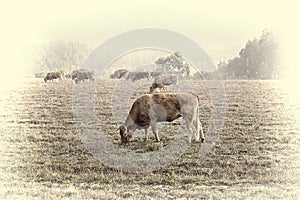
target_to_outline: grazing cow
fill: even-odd
[[[112,75],[111,73],[110,78],[118,78],[119,79],[125,76],[126,76],[126,75],[129,71],[126,69],[118,69],[120,70],[116,70]]]
[[[163,73],[155,71],[153,72],[151,72],[150,75],[153,79],[154,78],[159,76]]]
[[[150,87],[150,93],[152,93],[156,88],[160,88],[165,89],[164,86],[166,85],[170,85],[175,84],[178,89],[178,76],[174,74],[165,74],[167,75],[162,75],[158,77],[155,78],[151,86]]]
[[[44,82],[47,82],[49,80],[53,81],[55,79],[59,79],[59,81],[61,81],[64,73],[63,71],[59,71],[57,72],[51,72],[47,73],[45,79],[44,77]]]
[[[149,81],[149,77],[150,73],[148,72],[129,72],[126,78],[126,80],[129,80],[130,79],[134,82],[141,79],[147,78]]]
[[[72,78],[72,75],[71,74],[67,74],[66,73],[65,78],[70,79]]]
[[[83,81],[86,80],[90,80],[94,81],[94,72],[92,71],[79,70],[75,70],[74,72],[73,70],[72,76],[72,80],[76,81],[75,82],[75,83],[79,83],[81,81],[85,82]]]
[[[83,70],[73,70],[71,74],[71,77],[73,81],[76,77],[78,72]]]
[[[157,122],[171,122],[178,118],[182,116],[184,118],[189,134],[188,140],[191,144],[193,135],[195,140],[195,141],[199,141],[200,137],[202,142],[204,142],[204,136],[201,124],[199,118],[199,98],[195,94],[184,92],[186,93],[165,93],[147,94],[137,98],[133,104],[124,124],[119,127],[121,138],[121,143],[128,143],[136,129],[145,129],[145,140],[148,140],[148,134],[147,130],[150,125],[157,141],[160,141],[157,130]]]
[[[61,77],[62,79],[65,78],[65,72],[62,70],[61,70],[57,72],[61,73]]]

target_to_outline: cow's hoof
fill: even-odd
[[[204,143],[205,139],[201,139],[201,143]]]

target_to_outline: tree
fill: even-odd
[[[156,60],[155,64],[159,65],[162,68],[158,68],[164,73],[178,73],[183,75],[183,76],[188,78],[190,75],[190,67],[188,63],[182,56],[179,52],[177,52],[165,57],[161,57]]]
[[[36,71],[43,72],[51,71],[64,70],[68,72],[70,72],[75,69],[78,69],[79,67],[82,63],[86,56],[88,52],[88,49],[87,45],[81,43],[61,41],[54,41],[47,45],[43,46],[37,59],[35,64],[36,68],[35,72]]]
[[[258,42],[260,47],[261,63],[262,66],[260,70],[260,75],[261,73],[263,77],[268,78],[275,78],[279,77],[280,72],[279,53],[279,47],[277,38],[273,35],[273,33],[266,30],[265,30],[262,35],[259,41]]]
[[[258,39],[249,40],[246,44],[244,48],[239,52],[239,56],[229,60],[228,59],[228,63],[222,62],[218,64],[218,69],[221,74],[223,78],[232,79],[267,79],[278,78],[280,73],[279,59],[279,47],[277,39],[273,34],[273,33],[267,30],[264,30],[260,38]]]

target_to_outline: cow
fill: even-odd
[[[44,82],[47,82],[49,80],[53,81],[55,79],[59,79],[59,81],[61,81],[64,74],[64,72],[62,71],[58,71],[56,72],[51,72],[47,73],[44,79]]]
[[[126,69],[118,69],[120,70],[116,70],[112,75],[111,73],[110,78],[118,78],[119,79],[125,76],[126,76],[126,75],[129,71]]]
[[[67,74],[66,73],[65,78],[70,79],[72,78],[72,75],[71,74]]]
[[[150,76],[153,78],[160,76],[162,73],[160,72],[154,71],[150,73]]]
[[[156,88],[160,88],[165,89],[164,86],[169,85],[175,84],[178,89],[178,76],[175,74],[164,74],[166,75],[162,75],[155,78],[151,86],[150,87],[150,93],[154,93],[153,92]]]
[[[94,72],[92,71],[79,70],[75,70],[74,72],[73,70],[72,76],[72,80],[76,81],[74,82],[76,83],[80,83],[80,81],[89,80],[94,81]]]
[[[59,70],[61,71],[57,71],[61,74],[61,78],[64,79],[65,77],[65,72],[63,70]]]
[[[188,140],[191,144],[193,135],[195,140],[195,141],[199,141],[201,137],[201,142],[204,142],[205,138],[199,117],[199,97],[193,93],[185,92],[183,93],[163,93],[147,94],[143,95],[135,100],[126,119],[125,123],[118,128],[119,132],[120,130],[121,142],[123,144],[129,142],[132,137],[134,132],[138,129],[145,129],[145,141],[149,140],[148,139],[148,132],[147,130],[150,126],[154,134],[157,142],[161,141],[160,140],[157,129],[157,122],[171,122],[180,117],[184,118],[189,133]]]
[[[149,80],[150,73],[148,72],[129,72],[126,78],[126,80],[129,80],[130,79],[134,82],[141,79],[147,78]]]

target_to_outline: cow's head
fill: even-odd
[[[150,86],[150,93],[152,93],[153,92],[155,88],[152,86]]]
[[[121,142],[124,143],[128,143],[132,137],[132,133],[129,133],[128,128],[126,126],[122,125],[117,129],[120,130]]]

